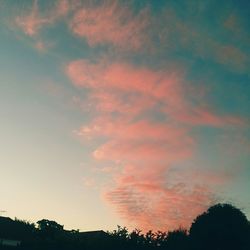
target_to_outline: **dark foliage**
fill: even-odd
[[[13,239],[21,241],[21,245],[16,249],[31,250],[84,250],[111,249],[128,250],[165,250],[205,250],[209,249],[216,250],[250,250],[250,225],[245,215],[238,209],[228,204],[219,204],[209,208],[207,211],[197,217],[192,224],[189,233],[186,229],[180,228],[174,231],[164,232],[159,231],[155,232],[149,231],[144,234],[138,229],[129,232],[126,227],[119,227],[111,232],[98,231],[82,232],[75,230],[68,231],[63,229],[63,226],[54,221],[44,219],[37,222],[37,226],[33,223],[16,219],[14,220],[4,217],[0,217],[0,239]],[[0,249],[10,249],[7,247],[1,246],[0,242]]]
[[[204,249],[202,250],[211,249],[230,249],[245,250],[250,249],[249,240],[250,236],[249,231],[249,222],[244,214],[238,209],[228,204],[219,204],[209,208],[206,212],[198,216],[193,223],[190,229],[190,237],[192,244],[193,249]]]

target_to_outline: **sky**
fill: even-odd
[[[250,2],[227,0],[222,1],[136,0],[121,1],[75,0],[0,0],[0,198],[1,215],[23,219],[34,222],[44,218],[57,221],[67,229],[94,230],[113,230],[118,225],[145,230],[171,230],[181,226],[189,228],[194,218],[216,202],[228,202],[240,208],[250,218],[249,183],[250,137],[249,123],[250,119],[250,70],[250,32]]]

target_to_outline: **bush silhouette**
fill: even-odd
[[[249,250],[249,223],[245,215],[238,209],[229,204],[218,204],[211,207],[204,213],[198,216],[194,221],[190,229],[190,238],[192,245],[192,249],[197,250],[207,250],[205,249],[222,250],[226,249],[228,250],[232,249],[236,250]]]
[[[54,221],[44,219],[37,222],[37,226],[26,221],[14,220],[4,217],[0,217],[0,249],[10,249],[1,245],[1,239],[17,239],[21,241],[21,245],[18,249],[29,250],[81,250],[85,249],[92,250],[100,250],[98,249],[109,250],[116,249],[123,250],[209,250],[250,250],[250,227],[249,222],[243,212],[231,205],[227,204],[218,204],[211,207],[205,212],[197,217],[192,224],[189,232],[185,229],[180,228],[173,231],[159,231],[155,232],[149,231],[144,233],[137,229],[129,232],[127,228],[118,226],[117,230],[110,232],[99,231],[81,232],[77,230],[64,230],[63,226]]]
[[[166,249],[171,250],[188,250],[189,248],[189,244],[187,230],[180,228],[180,229],[168,232],[166,240]]]

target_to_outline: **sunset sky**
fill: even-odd
[[[220,202],[229,202],[238,207],[250,218],[250,165],[250,111],[250,1],[230,0],[219,1],[215,0],[130,0],[126,1],[70,0],[0,0],[0,205],[1,215],[34,221],[44,218],[54,220],[64,225],[66,229],[95,230],[113,230],[119,225],[146,230],[169,230],[180,226],[189,227],[193,219],[211,205]]]

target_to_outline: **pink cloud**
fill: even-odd
[[[191,222],[196,216],[207,208],[213,201],[213,195],[210,190],[210,189],[203,186],[194,185],[193,187],[187,187],[185,183],[179,187],[178,185],[171,187],[159,185],[153,180],[148,183],[141,183],[136,180],[134,183],[130,182],[123,185],[118,186],[111,191],[106,193],[104,198],[109,202],[114,205],[116,211],[122,218],[128,222],[130,227],[139,226],[145,231],[150,229],[155,230],[171,230],[180,226],[185,227],[189,227]]]
[[[39,31],[42,27],[46,25],[51,24],[52,20],[51,17],[46,16],[42,17],[40,14],[38,6],[38,1],[36,0],[34,0],[30,13],[27,14],[29,15],[24,15],[16,17],[16,22],[17,26],[21,28],[25,34],[32,37],[33,36],[37,35]]]
[[[212,175],[204,172],[187,175],[185,179],[173,178],[170,169],[174,166],[192,158],[195,154],[196,142],[190,135],[191,127],[204,125],[209,126],[223,127],[229,124],[236,126],[242,125],[242,120],[228,116],[219,116],[201,106],[194,106],[190,100],[188,90],[185,86],[184,77],[178,69],[172,71],[152,70],[146,67],[140,67],[123,63],[117,63],[108,64],[103,61],[95,63],[84,60],[78,60],[70,63],[66,68],[66,73],[77,88],[87,88],[89,94],[87,100],[91,103],[96,115],[93,121],[81,127],[76,133],[81,137],[96,141],[100,140],[105,141],[97,146],[93,153],[93,157],[99,161],[113,162],[114,166],[108,174],[113,174],[114,186],[105,191],[105,199],[114,206],[120,216],[135,226],[145,229],[172,229],[181,225],[188,226],[196,215],[202,211],[213,202],[213,187],[225,182],[227,178],[223,176],[216,178]],[[156,111],[161,113],[162,121],[152,117]]]
[[[144,8],[137,13],[128,3],[123,3],[119,1],[104,1],[97,4],[90,1],[84,2],[77,0],[58,0],[47,10],[42,12],[39,8],[37,0],[34,0],[32,8],[28,11],[26,10],[15,18],[16,25],[27,35],[31,37],[37,36],[43,27],[50,26],[60,20],[65,21],[68,25],[70,30],[76,37],[85,39],[90,46],[105,45],[113,45],[119,52],[130,51],[153,53],[162,53],[167,54],[171,51],[178,51],[183,50],[191,52],[194,56],[208,59],[220,64],[224,65],[232,70],[244,71],[248,68],[249,60],[242,49],[236,46],[239,42],[237,38],[246,45],[249,39],[246,31],[241,27],[239,18],[231,14],[223,25],[232,32],[236,33],[233,40],[237,43],[231,41],[223,42],[211,35],[211,31],[202,29],[199,25],[194,25],[193,21],[181,18],[173,9],[165,7],[156,17],[153,12],[148,8]]]
[[[215,199],[213,191],[215,186],[217,187],[225,183],[229,179],[228,175],[221,173],[216,174],[204,171],[182,171],[171,175],[164,165],[152,165],[151,163],[150,167],[146,166],[142,166],[128,165],[124,167],[122,173],[115,178],[116,184],[114,189],[105,193],[104,199],[113,205],[116,211],[132,228],[139,227],[146,231],[150,229],[155,230],[171,230],[180,226],[188,228],[195,217],[206,209],[210,205],[214,203]],[[178,175],[179,182],[175,179]]]
[[[106,1],[98,5],[93,5],[91,4],[83,6],[82,8],[75,12],[74,16],[70,24],[70,27],[72,31],[76,36],[85,38],[90,46],[101,44],[111,44],[117,47],[136,50],[140,49],[145,41],[145,37],[143,31],[145,31],[147,24],[146,12],[142,11],[136,14],[133,13],[126,4],[121,5],[118,1]]]
[[[177,70],[174,72],[153,71],[145,67],[140,67],[123,63],[115,63],[108,65],[103,62],[97,63],[91,63],[85,60],[77,60],[70,63],[65,70],[75,86],[88,88],[92,91],[91,98],[96,101],[96,106],[99,111],[113,112],[116,111],[124,113],[130,113],[130,110],[135,115],[150,110],[154,110],[155,107],[162,110],[165,116],[186,124],[197,125],[206,125],[218,127],[226,125],[238,125],[243,124],[242,120],[235,117],[225,116],[217,116],[208,110],[201,107],[195,107],[188,99],[189,94],[183,83],[182,76]]]
[[[146,120],[141,120],[137,122],[127,122],[123,119],[118,120],[102,119],[98,119],[93,122],[93,124],[89,126],[83,126],[79,131],[79,135],[84,136],[84,135],[97,136],[103,136],[111,138],[118,138],[123,140],[140,139],[145,138],[156,141],[163,140],[167,141],[168,140],[175,140],[176,137],[185,137],[187,129],[175,127],[173,125],[160,123],[150,122]]]
[[[72,80],[76,86],[92,88],[110,88],[117,89],[128,92],[130,91],[137,92],[141,92],[146,94],[154,90],[154,96],[159,96],[168,94],[161,91],[170,85],[177,84],[177,83],[173,76],[169,74],[161,72],[155,72],[143,67],[138,68],[132,65],[127,64],[123,63],[115,63],[108,65],[102,62],[95,63],[91,63],[86,60],[77,60],[70,63],[66,69],[67,73]],[[162,84],[163,80],[165,82]],[[168,77],[166,80],[166,76]]]
[[[178,110],[185,109],[186,104],[185,102],[185,98],[183,98],[184,92],[180,81],[177,72],[171,72],[153,71],[143,67],[138,67],[122,63],[116,63],[108,65],[102,62],[96,64],[83,60],[78,60],[70,63],[65,71],[71,79],[74,85],[81,87],[85,87],[94,90],[94,96],[100,99],[111,107],[116,107],[110,101],[116,100],[114,104],[120,103],[124,100],[129,104],[134,106],[136,108],[141,105],[145,108],[157,104],[161,101],[166,109],[170,110],[171,109]],[[105,95],[109,95],[113,99],[105,98]],[[135,105],[138,99],[141,102]],[[125,99],[121,97],[126,93]]]
[[[227,177],[223,175],[219,176],[204,172],[187,175],[185,179],[174,179],[170,170],[194,157],[197,143],[191,135],[192,128],[198,126],[210,126],[222,128],[228,126],[241,126],[245,123],[239,118],[227,115],[219,115],[205,106],[201,99],[194,105],[192,99],[197,100],[186,86],[184,74],[180,68],[162,69],[158,70],[119,61],[108,63],[104,61],[75,60],[68,64],[65,71],[75,87],[87,89],[87,96],[83,101],[78,97],[73,97],[73,102],[84,110],[90,110],[94,118],[75,132],[79,137],[94,140],[97,145],[92,154],[97,162],[105,161],[110,163],[111,167],[103,167],[101,171],[105,171],[111,176],[114,183],[105,193],[105,199],[115,207],[117,212],[125,219],[144,229],[171,229],[180,225],[188,226],[194,217],[212,203],[214,198],[212,185],[217,186],[226,181]],[[120,52],[128,51],[139,52],[143,49],[154,46],[154,53],[168,53],[168,50],[174,51],[183,50],[191,52],[195,56],[209,59],[232,68],[245,69],[248,59],[240,49],[229,44],[225,44],[215,39],[208,33],[200,30],[189,22],[180,18],[172,11],[163,12],[160,16],[155,17],[145,9],[135,14],[129,6],[118,1],[105,1],[97,5],[90,2],[84,3],[77,0],[63,0],[57,1],[53,8],[44,12],[39,9],[38,1],[34,0],[31,9],[15,18],[16,25],[28,36],[34,39],[36,48],[40,51],[44,51],[48,48],[47,44],[38,38],[42,29],[52,25],[67,16],[70,20],[68,24],[71,32],[78,38],[85,39],[90,46],[111,45]],[[55,95],[62,95],[61,90],[54,86],[49,86],[48,90]],[[95,179],[85,179],[85,185],[90,186],[95,184]],[[161,40],[157,49],[153,40]],[[229,25],[235,25],[230,20]]]
[[[148,166],[148,164],[163,162],[167,165],[171,163],[185,159],[191,155],[194,142],[192,138],[187,135],[187,129],[175,127],[172,125],[145,121],[131,122],[124,119],[114,120],[110,118],[106,119],[96,119],[90,126],[84,126],[78,131],[78,135],[88,138],[98,138],[102,137],[107,139],[108,141],[96,149],[93,153],[94,157],[99,160],[109,160],[122,163],[130,162],[143,164]]]
[[[93,103],[96,103],[96,107],[95,105],[97,111],[105,113],[109,113],[116,112],[123,115],[123,117],[131,117],[132,113],[134,115],[138,114],[144,110],[151,110],[155,103],[156,102],[152,99],[151,99],[144,95],[138,94],[134,94],[134,93],[126,95],[126,98],[120,98],[120,94],[114,93],[117,91],[103,91],[97,90],[89,96],[89,101]]]
[[[151,164],[155,162],[164,162],[167,166],[167,164],[177,162],[187,158],[187,157],[191,155],[192,150],[184,146],[191,144],[192,145],[189,141],[181,143],[179,142],[166,142],[162,141],[158,142],[149,142],[145,141],[141,142],[122,141],[118,140],[119,141],[112,140],[96,149],[93,154],[96,159],[103,160],[112,160],[114,161],[138,163],[139,162],[146,164]]]
[[[64,17],[69,13],[69,11],[73,10],[75,5],[74,2],[77,2],[75,1],[70,2],[67,0],[60,0],[56,1],[54,5],[53,5],[48,9],[44,11],[39,10],[38,0],[34,0],[31,9],[25,9],[25,11],[21,13],[15,18],[15,22],[17,26],[18,27],[28,36],[33,37],[37,37],[39,34],[42,28],[53,25],[55,22]]]

